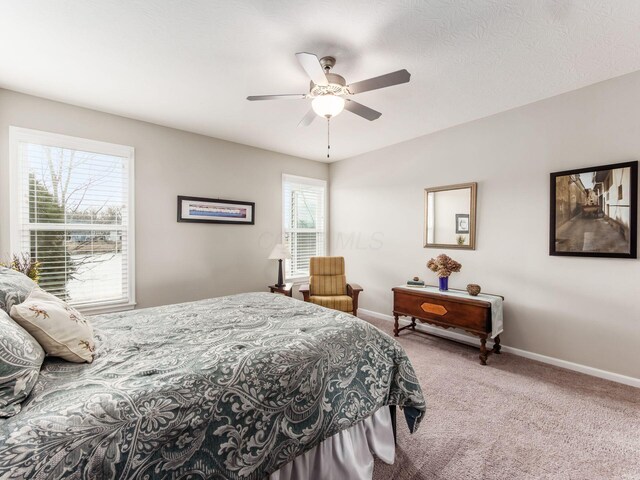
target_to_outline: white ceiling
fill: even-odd
[[[381,118],[371,123],[346,111],[332,120],[332,161],[363,153],[640,69],[640,0],[366,0],[223,0],[118,0],[0,0],[0,87],[311,159],[326,160],[326,123],[319,118],[307,129],[296,126],[309,107],[309,100],[247,102],[246,95],[308,92],[308,80],[293,54],[304,51],[337,57],[335,72],[344,76],[349,83],[404,68],[412,72],[411,83],[356,95],[354,99],[383,113]]]

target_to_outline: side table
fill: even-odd
[[[271,293],[277,293],[292,297],[292,295],[293,283],[287,283],[283,286],[271,285],[267,288],[269,288]]]

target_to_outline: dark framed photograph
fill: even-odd
[[[550,173],[550,255],[627,258],[637,258],[638,161]]]
[[[468,234],[470,231],[469,218],[469,214],[455,214],[456,228],[456,234]]]
[[[184,222],[229,224],[252,225],[255,223],[255,202],[250,202],[216,199],[198,197],[178,196],[177,215],[177,222]]]

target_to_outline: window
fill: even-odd
[[[287,279],[303,278],[309,276],[309,259],[314,256],[322,256],[326,254],[326,182],[322,180],[288,175],[283,175],[283,231],[284,243],[290,248],[291,258],[285,262]]]
[[[134,289],[133,188],[134,148],[61,135],[10,127],[11,155],[11,249],[13,253],[27,253],[41,264],[39,285],[44,289],[88,313],[129,309],[135,305]]]

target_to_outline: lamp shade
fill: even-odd
[[[275,259],[279,260],[284,259],[290,259],[291,257],[289,250],[287,246],[283,244],[276,244],[269,256],[268,259]]]
[[[332,117],[337,115],[342,112],[345,104],[344,98],[331,94],[326,94],[314,98],[312,102],[312,107],[315,113],[323,117]]]

